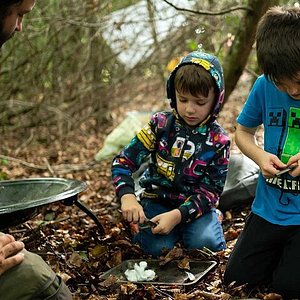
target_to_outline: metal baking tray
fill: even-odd
[[[178,267],[179,260],[175,260],[171,261],[164,265],[160,266],[160,260],[156,259],[133,259],[124,261],[119,265],[102,274],[99,278],[105,280],[111,275],[112,275],[118,278],[118,282],[123,283],[129,282],[124,274],[127,269],[133,269],[134,264],[143,261],[147,261],[147,268],[145,269],[150,269],[154,270],[157,276],[153,281],[138,281],[137,283],[145,284],[168,285],[191,285],[197,282],[218,264],[214,261],[208,261],[192,260],[189,262],[190,270],[185,270],[191,273],[196,277],[193,281],[189,280],[186,272]]]

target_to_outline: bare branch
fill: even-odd
[[[247,6],[236,6],[218,11],[214,12],[210,11],[201,11],[203,10],[198,11],[185,8],[180,8],[166,0],[162,0],[166,3],[172,7],[179,11],[184,11],[189,12],[194,14],[205,15],[222,15],[235,11],[240,10],[244,10],[252,12],[253,10],[251,7]]]
[[[29,168],[40,170],[48,170],[49,172],[49,166],[52,171],[50,171],[53,174],[64,174],[72,172],[88,170],[92,169],[96,169],[100,166],[97,162],[93,160],[89,162],[86,164],[68,164],[54,165],[50,167],[50,165],[46,161],[46,166],[42,165],[38,165],[21,160],[13,157],[2,155],[0,155],[0,159],[5,160],[11,161],[22,165]]]

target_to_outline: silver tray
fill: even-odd
[[[196,277],[193,281],[189,280],[185,270],[179,269],[178,264],[179,260],[173,260],[162,266],[160,264],[159,266],[160,260],[156,259],[133,259],[124,261],[119,265],[102,274],[99,278],[105,280],[111,275],[112,275],[118,278],[118,282],[123,283],[129,282],[124,274],[127,269],[133,269],[134,264],[143,261],[147,261],[147,269],[151,269],[154,270],[157,276],[153,281],[139,281],[135,283],[145,284],[168,285],[189,285],[194,284],[197,282],[218,264],[214,261],[208,261],[192,260],[189,262],[190,270],[186,270],[191,273]]]

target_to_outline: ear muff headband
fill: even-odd
[[[169,79],[167,80],[167,84],[166,88],[167,92],[167,97],[170,101],[170,104],[171,108],[176,108],[176,96],[175,92],[174,79],[176,71],[177,70],[173,70],[173,71],[170,75]]]
[[[204,59],[195,57],[186,57],[182,59],[182,60],[174,69],[171,73],[167,82],[166,91],[167,89],[167,98],[170,99],[170,104],[171,108],[175,108],[176,110],[176,96],[174,83],[175,75],[177,71],[181,66],[186,65],[191,65],[193,64],[198,65],[202,67],[209,72],[210,69],[212,65],[211,62],[208,61]]]

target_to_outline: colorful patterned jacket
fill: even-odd
[[[173,86],[170,81],[174,80],[174,74],[181,65],[191,63],[196,63],[206,68],[215,78],[220,91],[213,111],[204,122],[195,128],[189,128],[178,115],[175,108],[172,112],[159,112],[153,115],[151,119],[112,162],[112,177],[118,198],[125,194],[135,194],[135,188],[132,174],[137,171],[144,161],[150,156],[152,161],[139,180],[140,187],[146,188],[141,197],[151,200],[156,200],[164,202],[171,207],[180,209],[182,217],[182,222],[187,222],[199,217],[216,205],[223,190],[228,169],[230,141],[226,133],[215,119],[222,105],[224,92],[224,85],[222,69],[214,56],[198,52],[193,52],[183,59],[171,74],[167,85],[167,89]],[[198,60],[195,62],[195,55]]]

